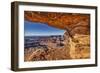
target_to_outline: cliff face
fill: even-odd
[[[24,14],[25,20],[26,20],[30,21],[35,22],[45,23],[51,26],[61,29],[66,29],[64,30],[69,29],[67,30],[71,31],[72,34],[74,34],[74,32],[76,33],[88,34],[89,32],[88,33],[89,29],[90,25],[89,26],[89,21],[90,15],[88,14],[83,14],[69,13],[61,13],[47,12],[39,12],[25,11],[25,16]],[[74,31],[72,30],[74,29]]]
[[[49,45],[45,47],[47,48],[39,47],[35,48],[31,48],[25,49],[25,54],[24,61],[37,61],[52,60],[63,60],[78,59],[86,59],[90,58],[90,36],[89,35],[85,35],[76,34],[74,37],[73,35],[73,39],[69,37],[66,35],[64,35],[65,39],[63,42],[64,44],[64,46],[60,47],[54,47],[53,45],[47,44]],[[53,44],[56,44],[54,43],[50,42]]]
[[[31,51],[32,53],[25,54],[25,61],[31,61],[48,60],[57,60],[74,59],[83,59],[90,58],[90,33],[89,35],[90,31],[90,15],[88,14],[83,14],[67,13],[61,13],[45,12],[39,12],[25,11],[25,16],[24,14],[25,20],[27,20],[32,22],[36,22],[45,23],[50,26],[65,30],[67,31],[64,34],[64,41],[62,43],[65,45],[61,48],[54,48],[54,46],[52,44],[55,44],[51,42],[52,43],[51,45],[47,46],[47,50],[42,50],[44,49],[39,48],[35,50],[34,49],[33,47],[31,50],[26,49],[25,48],[26,52]]]

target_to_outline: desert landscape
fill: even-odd
[[[71,13],[62,13],[46,12],[36,12],[30,11],[26,11],[24,12],[25,22],[26,20],[30,22],[41,23],[45,23],[45,25],[47,25],[56,29],[56,28],[60,30],[64,30],[64,33],[60,35],[55,34],[57,35],[43,36],[24,36],[24,42],[25,40],[24,47],[24,60],[25,62],[30,61],[38,61],[55,60],[61,60],[78,59],[85,59],[90,58],[90,20],[89,22],[90,18],[90,15],[88,14]],[[33,25],[35,24],[30,24]]]

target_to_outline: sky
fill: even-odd
[[[24,35],[27,36],[44,36],[57,35],[63,35],[65,31],[60,29],[55,28],[47,25],[47,24],[40,23],[27,21],[24,21]]]

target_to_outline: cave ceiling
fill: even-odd
[[[89,19],[90,21],[90,15],[89,14],[85,14],[73,13],[64,13],[50,12],[39,12],[29,11],[25,11],[24,14],[24,19],[28,21],[35,22],[44,23],[50,26],[55,27],[61,29],[66,29],[66,28],[71,31],[73,29],[75,29],[73,28],[78,26],[80,29],[85,30],[83,32],[89,31],[90,23]]]

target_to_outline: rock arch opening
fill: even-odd
[[[24,15],[25,20],[33,22],[45,23],[45,24],[50,26],[53,27],[63,30],[65,30],[65,33],[63,34],[64,38],[64,40],[59,42],[61,45],[63,42],[64,46],[63,46],[58,49],[57,49],[58,47],[55,48],[54,46],[51,46],[55,44],[49,43],[49,47],[48,45],[45,50],[41,49],[35,50],[37,49],[33,49],[30,51],[34,51],[31,54],[25,55],[25,61],[33,61],[37,60],[35,61],[42,60],[56,60],[73,59],[83,59],[90,58],[90,15],[88,14],[71,13],[63,13],[47,12],[38,12],[30,11],[26,11],[25,10]],[[52,38],[54,39],[54,37]],[[54,42],[56,41],[52,41]]]

